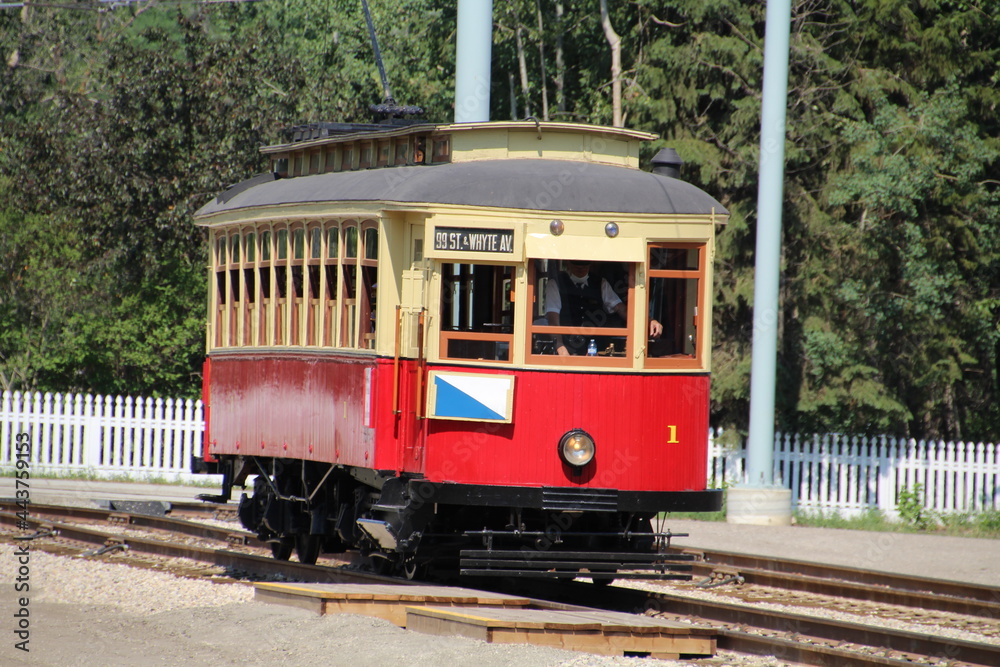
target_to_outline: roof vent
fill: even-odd
[[[652,173],[673,178],[680,179],[680,168],[684,162],[673,148],[663,148],[654,156],[651,162],[652,166]]]

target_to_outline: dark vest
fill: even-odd
[[[605,326],[608,321],[608,315],[605,311],[601,291],[602,278],[591,274],[588,278],[588,284],[581,289],[574,284],[568,274],[561,272],[558,276],[558,283],[562,306],[560,313],[560,325],[565,326]]]

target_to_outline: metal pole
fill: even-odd
[[[747,469],[747,483],[751,486],[770,486],[774,484],[773,464],[777,339],[779,312],[779,289],[784,163],[791,6],[790,0],[768,0],[766,12],[762,114],[761,127],[755,274],[750,412]]]
[[[378,43],[375,30],[368,5],[366,0],[362,0],[363,9],[372,44],[373,50],[380,76],[383,89],[383,102],[386,104],[395,104],[391,91],[381,54]]]
[[[492,0],[458,0],[457,21],[456,81],[455,88],[455,122],[485,122],[489,120],[492,40]]]

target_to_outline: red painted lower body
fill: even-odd
[[[709,376],[549,372],[518,370],[515,381],[512,423],[505,424],[431,420],[427,427],[424,474],[430,481],[457,481],[476,484],[511,484],[531,486],[560,486],[652,491],[701,490],[706,487],[709,393]],[[573,429],[583,429],[595,440],[596,450],[595,460],[577,472],[561,460],[557,448],[562,435]]]
[[[709,375],[568,372],[427,365],[421,372],[412,360],[399,362],[362,354],[318,353],[283,354],[229,354],[212,356],[207,395],[211,410],[209,453],[216,455],[252,455],[302,459],[420,474],[430,481],[480,485],[601,488],[637,491],[692,491],[706,488]],[[511,423],[423,419],[426,370],[515,375]],[[556,448],[562,435],[572,429],[583,429],[596,441],[596,459],[577,473],[562,461]]]

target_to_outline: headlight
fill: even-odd
[[[568,464],[575,467],[582,467],[586,465],[594,458],[596,451],[596,446],[590,435],[579,429],[575,429],[566,433],[561,439],[559,445],[559,452],[562,459]]]

